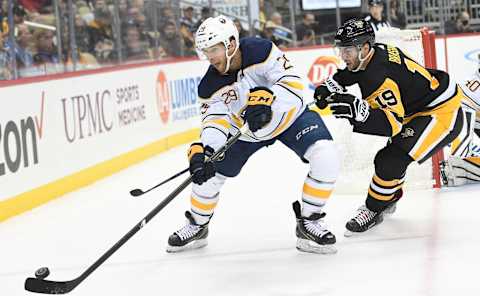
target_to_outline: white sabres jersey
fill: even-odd
[[[242,57],[241,69],[223,76],[211,65],[198,86],[199,99],[201,103],[202,125],[201,138],[203,145],[208,145],[216,150],[225,143],[229,134],[236,134],[238,130],[244,123],[242,115],[247,105],[248,94],[250,89],[259,86],[266,87],[273,91],[276,98],[272,105],[272,120],[264,127],[254,133],[250,132],[242,136],[239,140],[254,142],[269,140],[277,136],[287,129],[306,108],[303,97],[303,92],[305,87],[301,76],[296,73],[295,68],[284,54],[270,41],[258,38],[245,38],[240,40],[240,50]]]
[[[475,129],[480,129],[480,68],[471,77],[459,85],[460,85],[466,97],[465,104],[472,108],[476,111],[476,120]]]

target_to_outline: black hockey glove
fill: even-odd
[[[342,94],[336,93],[331,96],[332,102],[329,102],[328,104],[334,116],[338,118],[345,118],[350,119],[357,122],[365,122],[369,115],[369,111],[370,107],[366,101],[358,98],[350,94]]]
[[[214,152],[213,148],[209,146],[204,147],[202,143],[193,143],[190,147],[188,152],[189,162],[189,170],[192,177],[192,182],[196,184],[200,185],[215,176],[215,172],[216,172],[214,163],[210,161],[206,162],[206,157],[210,157]]]
[[[317,107],[323,110],[324,109],[328,106],[328,100],[331,94],[332,94],[328,89],[328,87],[324,84],[319,85],[321,86],[316,87],[314,94],[315,103]]]
[[[256,87],[251,89],[248,95],[247,106],[244,113],[243,118],[248,124],[250,131],[255,132],[267,125],[271,121],[272,117],[272,113],[271,106],[275,99],[273,92],[269,89],[265,87]]]

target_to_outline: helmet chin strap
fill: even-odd
[[[352,70],[352,72],[356,72],[362,69],[364,67],[362,67],[365,61],[368,60],[373,53],[374,50],[371,46],[370,49],[366,56],[363,58],[362,59],[361,53],[361,49],[359,49],[358,56],[358,58],[360,62],[357,68]]]
[[[227,59],[226,67],[224,72],[221,74],[227,74],[227,73],[229,70],[231,64],[231,60],[237,51],[238,50],[238,46],[236,46],[234,52],[230,55],[228,55],[228,46],[226,46],[226,50],[225,54]]]

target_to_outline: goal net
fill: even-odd
[[[388,140],[384,137],[370,136],[352,132],[352,128],[346,121],[340,120],[328,120],[328,125],[337,144],[343,159],[341,174],[339,178],[336,191],[340,193],[353,193],[366,192],[374,172],[373,160],[377,151],[384,147]],[[427,30],[404,30],[392,29],[381,31],[376,34],[376,42],[388,44],[396,46],[419,63],[429,68],[435,68],[436,64],[434,39],[434,33]],[[443,156],[437,155],[431,160],[429,160],[420,165],[413,163],[409,166],[405,183],[405,189],[425,189],[439,186],[439,173],[438,162]],[[358,91],[354,89],[353,92]]]

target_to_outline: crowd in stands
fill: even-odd
[[[12,79],[15,67],[15,77],[23,77],[68,71],[77,69],[94,68],[114,64],[182,57],[195,56],[194,35],[201,22],[216,13],[208,7],[196,8],[188,6],[176,11],[171,1],[117,0],[74,0],[72,10],[69,9],[67,0],[58,0],[60,19],[56,19],[54,0],[16,0],[13,9],[13,41],[10,32],[8,18],[7,0],[0,0],[2,4],[0,14],[0,80]],[[285,23],[283,17],[268,0],[259,0],[259,20],[255,20],[253,32],[247,31],[239,19],[234,20],[241,37],[258,36],[271,40],[280,48],[318,45],[318,35],[323,25],[319,21],[319,16],[307,11],[302,13],[293,31],[289,29],[290,25]],[[367,16],[375,26],[385,23],[393,27],[406,28],[405,14],[399,10],[399,0],[369,0],[369,12]],[[465,10],[445,26],[445,31],[449,33],[470,32],[469,15]],[[385,8],[385,1],[389,1],[389,12]],[[73,16],[73,24],[69,19]]]

